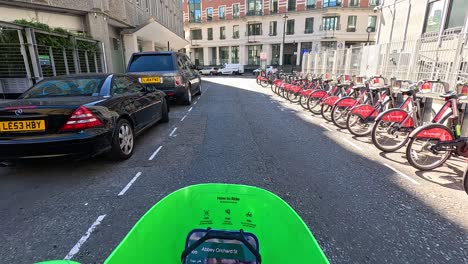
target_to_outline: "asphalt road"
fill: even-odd
[[[272,94],[270,90],[256,85],[254,79],[215,77],[204,79],[204,94],[191,107],[173,106],[168,124],[158,124],[142,135],[136,142],[136,153],[126,162],[111,162],[102,157],[78,162],[52,159],[17,163],[13,166],[0,169],[0,263],[30,263],[42,260],[70,258],[83,263],[101,263],[110,253],[135,223],[150,207],[167,194],[187,185],[205,182],[239,183],[258,186],[274,192],[291,204],[307,224],[332,263],[468,263],[468,197],[461,189],[461,172],[466,161],[452,160],[444,167],[429,173],[417,172],[406,164],[403,151],[387,155],[380,154],[366,139],[353,139],[350,135]],[[136,178],[128,189],[123,188]]]

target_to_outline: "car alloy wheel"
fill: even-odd
[[[134,139],[132,129],[127,123],[123,123],[120,127],[118,133],[120,149],[124,155],[128,155],[132,152],[134,144]]]

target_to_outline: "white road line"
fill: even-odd
[[[176,132],[177,128],[176,126],[169,135],[169,137],[172,137],[175,132]]]
[[[184,115],[181,119],[180,121],[183,122],[181,121],[185,121],[184,120],[187,116],[188,115]]]
[[[139,178],[142,173],[140,172],[138,172],[133,178],[122,190],[118,195],[119,196],[120,196],[124,195],[126,191],[130,188],[135,181]]]
[[[324,124],[320,124],[321,126],[330,131],[332,131],[332,129],[331,129],[327,126]]]
[[[419,184],[417,185],[421,184],[415,180],[407,175],[396,169],[389,165],[385,163],[382,164],[384,165],[395,172],[396,173],[398,174],[404,178],[415,184]]]
[[[199,102],[197,101],[195,101],[194,104],[195,105]]]
[[[152,154],[148,160],[151,160],[149,161],[153,160],[156,155],[157,155],[160,150],[161,150],[162,146],[159,146],[157,150]]]
[[[363,150],[363,149],[349,140],[345,138],[342,139],[352,146],[357,149],[361,151]]]
[[[84,236],[83,235],[80,239],[65,257],[64,259],[66,260],[70,260],[74,255],[78,253],[82,245],[85,243],[97,226],[101,224],[102,220],[107,216],[105,215],[100,215],[87,231]]]
[[[188,111],[189,112],[191,112],[193,108],[192,106]]]

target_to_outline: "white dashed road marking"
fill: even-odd
[[[152,154],[148,160],[151,160],[149,161],[153,160],[156,155],[157,155],[160,150],[161,150],[162,146],[159,146],[157,150]]]
[[[169,135],[169,137],[172,137],[178,128],[176,126]]]
[[[417,185],[421,184],[415,180],[407,175],[396,169],[389,165],[385,163],[382,164],[384,165],[395,172],[396,173],[406,179],[415,184],[419,184]]]
[[[191,112],[193,108],[192,106],[188,111],[189,112]]]
[[[187,116],[188,115],[184,115],[181,119],[180,121],[183,122],[181,121],[185,121],[184,120]]]
[[[96,229],[97,226],[101,224],[102,220],[107,216],[105,215],[100,215],[87,231],[80,239],[65,257],[64,259],[66,260],[70,260],[74,255],[78,253],[81,247],[87,240],[90,236],[92,232]]]
[[[126,192],[132,185],[141,175],[143,173],[139,172],[133,177],[133,178],[122,190],[118,195],[119,196],[121,196],[125,194]]]

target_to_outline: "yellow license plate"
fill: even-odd
[[[43,120],[24,120],[20,121],[8,121],[0,122],[0,132],[4,132],[33,131],[44,131],[45,129],[45,121]]]
[[[142,77],[141,79],[141,83],[145,84],[156,83],[161,83],[162,81],[161,82],[161,77]]]

